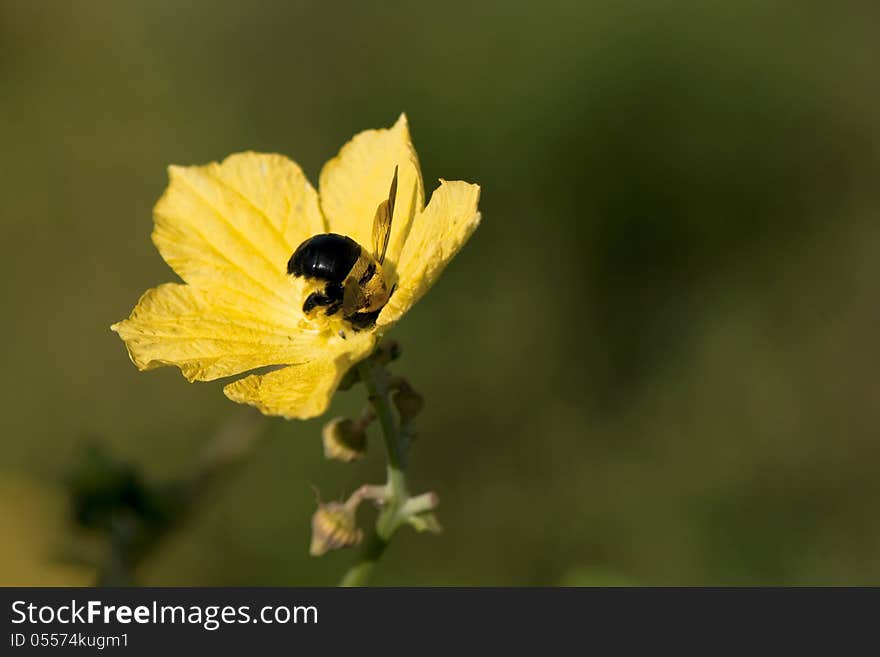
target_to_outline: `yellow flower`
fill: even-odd
[[[430,287],[479,224],[479,186],[463,182],[442,180],[425,207],[424,184],[404,114],[391,129],[368,130],[357,135],[322,169],[318,194],[296,163],[278,154],[240,153],[202,167],[169,167],[170,184],[154,210],[153,242],[168,264],[186,284],[167,283],[145,292],[129,318],[110,327],[123,338],[133,363],[142,371],[175,364],[189,381],[208,381],[275,365],[273,371],[252,374],[225,386],[224,393],[233,401],[254,405],[266,414],[305,419],[323,413],[346,370],[371,353],[380,335],[389,330]],[[287,262],[299,244],[320,233],[338,233],[370,249],[374,216],[380,203],[387,198],[396,166],[399,176],[386,258],[381,268],[395,289],[371,328],[356,330],[342,319],[303,311],[308,282],[287,274]]]

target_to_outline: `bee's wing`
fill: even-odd
[[[386,253],[389,241],[397,189],[398,175],[398,168],[396,165],[390,188],[388,199],[381,202],[378,207],[375,214],[372,232],[373,254],[376,260],[381,264],[383,263]]]

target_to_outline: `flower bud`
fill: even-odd
[[[325,504],[320,504],[312,518],[312,536],[309,553],[313,556],[320,556],[331,550],[357,545],[362,541],[363,533],[356,525],[355,509],[343,503],[332,502]]]
[[[364,423],[359,421],[353,421],[346,418],[339,417],[331,420],[325,425],[322,431],[322,436],[325,458],[333,460],[339,460],[345,462],[351,462],[362,458],[365,452],[367,438]]]
[[[419,533],[426,532],[434,534],[438,534],[442,533],[443,529],[436,517],[435,514],[429,512],[412,516],[408,519],[408,523]]]
[[[424,406],[424,400],[420,394],[413,389],[407,381],[401,380],[397,387],[392,399],[400,417],[401,424],[407,425],[420,413]]]
[[[402,354],[402,349],[399,342],[391,338],[387,338],[382,340],[371,356],[374,366],[383,366],[400,358]]]

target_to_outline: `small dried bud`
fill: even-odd
[[[401,380],[398,385],[392,399],[400,417],[401,424],[406,425],[410,423],[422,410],[424,406],[424,400],[420,394],[413,389],[407,381]]]
[[[378,346],[371,356],[374,365],[379,366],[384,366],[395,360],[399,359],[402,354],[402,349],[399,343],[395,340],[390,338],[385,338]]]
[[[434,534],[439,534],[443,531],[442,527],[436,517],[434,513],[425,513],[413,516],[408,519],[409,524],[418,532],[426,532]]]
[[[393,339],[388,338],[383,340],[367,358],[374,367],[383,367],[393,361],[399,359],[402,353],[402,349],[399,343]],[[357,366],[352,366],[342,378],[337,388],[342,391],[346,391],[350,389],[361,380]]]
[[[339,460],[345,462],[351,462],[362,458],[365,452],[367,439],[364,422],[352,420],[340,417],[330,420],[324,427],[322,433],[325,458]]]
[[[312,536],[309,553],[313,556],[320,556],[331,550],[357,545],[362,541],[363,535],[362,531],[356,526],[355,509],[343,503],[332,502],[325,504],[320,504],[312,518]]]

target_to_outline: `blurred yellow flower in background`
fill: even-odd
[[[0,586],[86,586],[91,584],[95,574],[88,568],[63,563],[58,560],[59,542],[63,536],[59,528],[63,527],[64,497],[60,490],[55,490],[47,484],[16,474],[0,473],[0,537]]]
[[[134,364],[142,371],[175,364],[189,381],[207,381],[273,366],[273,371],[252,374],[227,385],[223,390],[231,400],[256,406],[265,414],[305,419],[323,413],[346,370],[372,352],[380,335],[392,327],[429,288],[479,224],[479,186],[459,181],[441,181],[426,207],[421,171],[404,114],[391,129],[368,130],[355,136],[322,168],[318,194],[297,164],[281,155],[246,152],[232,155],[219,164],[169,168],[170,184],[155,208],[153,241],[166,262],[186,284],[163,284],[145,293],[128,319],[111,326],[124,341]],[[296,248],[308,238],[324,233],[339,233],[362,245],[370,245],[373,218],[380,203],[386,199],[394,167],[400,172],[386,257],[382,267],[395,290],[371,327],[363,330],[340,330],[340,319],[306,317],[302,307],[306,292],[301,280],[287,274],[287,263]]]

